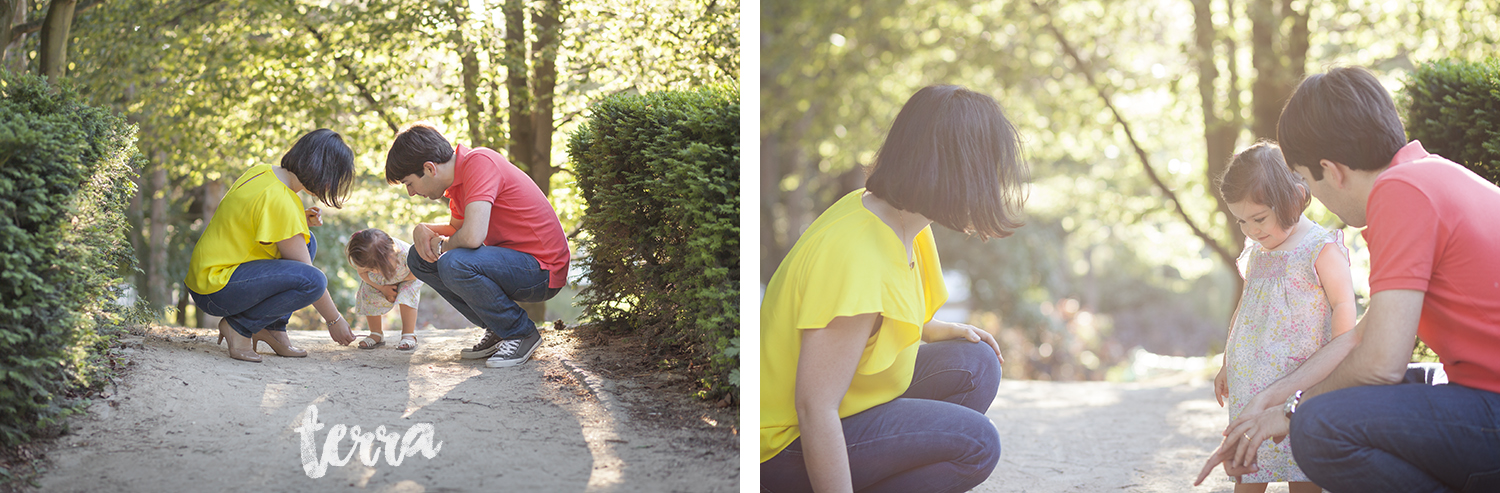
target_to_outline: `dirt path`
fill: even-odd
[[[1002,457],[993,475],[974,491],[983,492],[1184,492],[1225,493],[1233,491],[1233,482],[1219,470],[1199,487],[1190,486],[1208,455],[1217,445],[1228,416],[1212,397],[1210,383],[1184,376],[1142,383],[1003,381],[995,403],[987,413],[999,430],[1002,441]],[[1286,491],[1284,484],[1271,487],[1270,491]]]
[[[230,361],[209,330],[159,327],[125,342],[132,369],[82,417],[72,420],[72,430],[47,453],[51,468],[40,480],[40,492],[313,491],[444,492],[473,491],[735,491],[738,487],[737,426],[730,415],[649,382],[609,380],[578,361],[598,361],[566,332],[544,331],[546,340],[530,362],[517,368],[487,369],[481,360],[459,360],[457,352],[479,338],[479,329],[420,330],[422,346],[413,353],[384,347],[369,351],[336,345],[320,332],[292,332],[292,339],[311,354],[302,360],[263,354],[264,364]],[[314,405],[322,428],[312,434],[311,447],[317,457],[338,425],[359,426],[363,435],[382,425],[394,447],[397,433],[414,449],[395,466],[383,451],[373,453],[371,467],[356,452],[346,465],[328,465],[324,476],[312,479],[302,465],[303,433],[297,431]],[[432,458],[419,453],[423,424],[430,424]],[[338,457],[354,453],[353,438],[345,437],[336,444]]]

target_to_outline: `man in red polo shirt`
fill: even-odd
[[[441,295],[473,323],[488,330],[482,341],[460,354],[463,359],[487,358],[487,367],[507,367],[523,364],[537,347],[541,336],[518,302],[541,302],[554,297],[565,283],[571,254],[561,224],[545,195],[529,176],[496,152],[486,148],[453,147],[441,133],[426,123],[414,123],[399,132],[388,153],[385,171],[388,183],[404,185],[409,194],[436,200],[448,197],[451,217],[445,224],[417,224],[412,233],[414,254],[407,257],[411,272]]]
[[[1418,141],[1408,142],[1390,95],[1370,73],[1360,68],[1340,68],[1304,79],[1286,104],[1278,124],[1278,137],[1288,165],[1305,179],[1312,194],[1352,227],[1362,227],[1371,253],[1370,302],[1355,330],[1331,342],[1301,366],[1317,366],[1325,356],[1338,363],[1330,375],[1314,385],[1291,392],[1284,403],[1231,423],[1224,443],[1200,475],[1200,481],[1219,460],[1232,475],[1253,468],[1255,450],[1265,438],[1289,437],[1297,465],[1320,487],[1335,492],[1500,491],[1500,220],[1500,188],[1453,162],[1426,151]],[[1440,358],[1449,382],[1445,385],[1403,384],[1416,337],[1420,337]]]

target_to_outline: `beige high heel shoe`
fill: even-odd
[[[286,337],[284,331],[261,330],[253,335],[251,339],[251,348],[253,352],[257,351],[259,343],[263,342],[267,343],[276,354],[283,357],[306,357],[308,353],[306,351],[291,345],[290,340],[282,341],[279,337]]]
[[[225,320],[221,319],[219,323],[220,337],[218,342],[227,342],[228,354],[233,359],[258,363],[262,361],[259,355],[254,352],[252,340],[241,335],[232,329]]]

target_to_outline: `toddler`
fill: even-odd
[[[1224,364],[1214,381],[1215,395],[1221,405],[1228,396],[1230,423],[1237,419],[1260,391],[1292,371],[1330,340],[1354,327],[1355,309],[1349,261],[1340,230],[1329,231],[1302,215],[1311,198],[1302,180],[1287,167],[1278,145],[1261,141],[1235,155],[1219,182],[1219,191],[1248,240],[1237,264],[1245,286],[1228,335]],[[1240,477],[1235,493],[1262,493],[1269,482],[1288,482],[1290,493],[1320,491],[1294,463],[1289,441],[1265,441],[1257,452],[1257,471]],[[1332,370],[1331,366],[1298,378],[1310,379],[1301,389],[1323,379]],[[1260,396],[1260,402],[1278,403],[1288,396]]]
[[[383,326],[383,315],[399,304],[402,324],[402,333],[396,349],[411,350],[416,348],[417,342],[414,332],[422,282],[411,273],[407,264],[407,258],[411,245],[391,237],[381,230],[372,228],[356,232],[351,236],[346,252],[348,259],[357,269],[362,282],[356,298],[356,314],[366,316],[370,331],[357,345],[363,349],[372,349],[384,345]]]

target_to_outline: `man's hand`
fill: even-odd
[[[1289,434],[1289,420],[1281,408],[1273,406],[1257,414],[1243,415],[1230,425],[1227,440],[1238,440],[1232,464],[1238,467],[1247,467],[1255,463],[1259,446],[1268,438],[1279,444]]]
[[[321,226],[323,223],[321,219],[321,213],[318,207],[315,206],[304,210],[307,220],[309,226]]]
[[[413,228],[413,245],[420,257],[430,263],[434,263],[438,260],[438,256],[435,250],[436,242],[438,235],[425,225],[419,224]]]
[[[1232,464],[1232,455],[1237,445],[1237,439],[1242,437],[1226,438],[1210,457],[1200,472],[1193,485],[1198,486],[1208,477],[1216,466],[1223,463],[1225,471],[1228,476],[1237,478],[1243,475],[1258,471],[1258,467],[1253,464],[1247,467],[1239,467]]]

